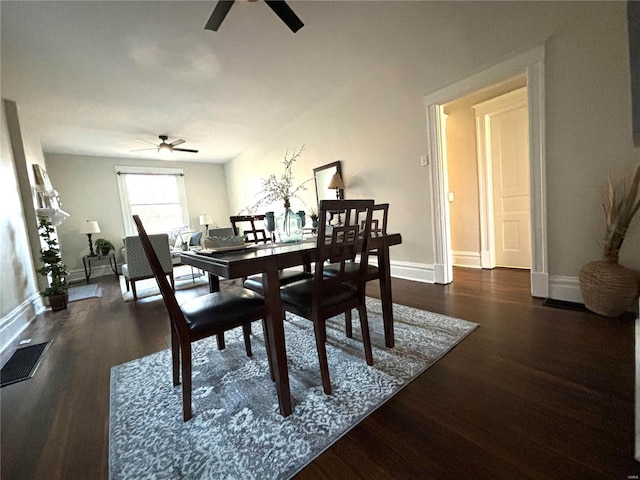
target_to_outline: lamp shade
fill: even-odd
[[[214,223],[211,217],[206,213],[199,216],[199,221],[200,225],[210,225]]]
[[[332,177],[327,188],[332,189],[344,189],[345,187],[342,179],[339,173],[337,171]]]
[[[80,232],[78,233],[85,234],[89,234],[100,233],[100,229],[97,221],[91,221],[87,220],[85,223],[80,226]]]

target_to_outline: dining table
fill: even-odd
[[[267,311],[266,326],[270,343],[267,347],[272,352],[274,377],[281,416],[288,417],[292,411],[288,372],[284,325],[284,313],[280,294],[279,271],[287,268],[311,265],[315,260],[317,237],[310,237],[294,243],[274,243],[245,245],[236,249],[209,249],[197,251],[185,251],[180,254],[181,262],[207,272],[209,276],[209,288],[211,292],[220,291],[220,278],[231,279],[243,278],[252,275],[261,274]],[[393,312],[389,252],[389,247],[403,243],[400,233],[372,235],[368,243],[371,258],[377,258],[386,348],[394,348]],[[224,340],[219,338],[219,347],[224,348]]]

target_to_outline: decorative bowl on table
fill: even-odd
[[[210,249],[222,248],[231,247],[240,247],[245,245],[245,241],[244,236],[238,236],[233,235],[229,236],[215,236],[209,237],[204,240],[204,244],[205,248]]]

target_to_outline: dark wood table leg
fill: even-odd
[[[218,276],[212,273],[209,273],[209,289],[211,293],[220,292],[220,281]],[[224,333],[219,333],[221,334],[216,335],[217,345],[219,350],[225,349],[225,344]]]
[[[217,292],[220,291],[220,281],[218,276],[212,273],[209,273],[209,289],[211,293]]]
[[[285,340],[283,310],[280,295],[280,287],[277,266],[275,260],[267,260],[267,267],[262,276],[264,289],[264,294],[267,307],[267,316],[266,323],[268,331],[269,343],[268,347],[270,350],[273,361],[274,373],[279,404],[280,412],[283,417],[289,416],[292,411]]]
[[[379,278],[383,316],[384,329],[385,335],[385,344],[389,349],[394,347],[393,307],[392,296],[389,251],[388,245],[384,241],[384,245],[378,249],[378,260]]]

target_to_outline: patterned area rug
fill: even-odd
[[[368,415],[454,347],[478,326],[474,323],[404,306],[394,305],[396,348],[384,348],[381,305],[378,300],[368,298],[367,302],[375,366],[369,367],[365,363],[356,312],[354,310],[354,339],[344,336],[344,316],[338,316],[328,322],[327,345],[333,394],[327,397],[322,390],[312,325],[310,321],[288,314],[285,329],[293,412],[287,419],[280,417],[274,383],[270,381],[262,331],[259,324],[255,324],[252,340],[254,357],[246,357],[240,329],[226,333],[227,349],[218,351],[214,340],[206,339],[193,345],[193,418],[186,423],[182,421],[181,387],[172,387],[170,350],[167,350],[111,368],[110,438],[110,479],[277,479],[290,478]]]
[[[204,284],[208,284],[208,275],[194,268],[193,271],[189,265],[182,265],[174,267],[175,290],[181,290]],[[141,280],[136,282],[137,297],[140,299],[152,297],[162,298],[156,281],[153,277],[149,279]],[[120,274],[119,279],[122,296],[125,302],[133,301],[133,294],[131,290],[127,291],[124,277]]]

